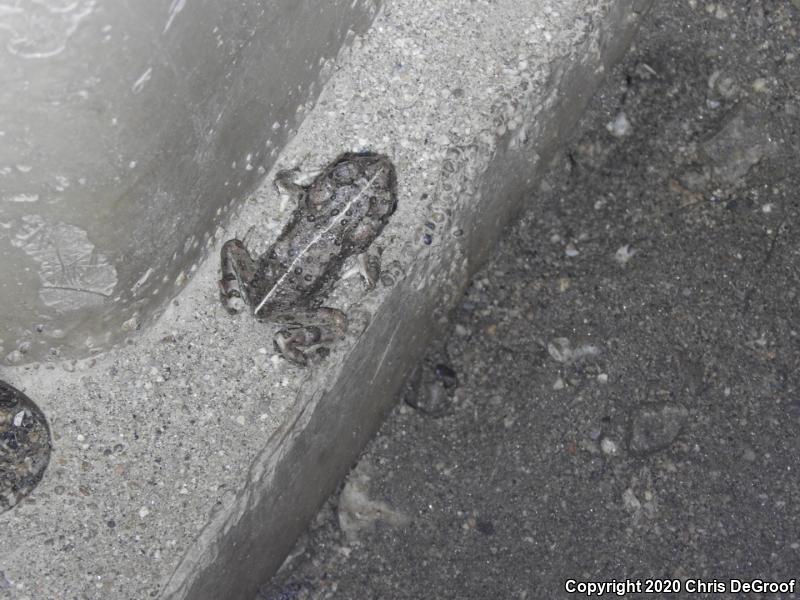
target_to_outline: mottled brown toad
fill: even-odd
[[[396,178],[394,166],[387,156],[369,152],[342,154],[328,166],[307,186],[298,185],[293,179],[294,171],[281,171],[274,182],[277,188],[295,197],[296,207],[289,221],[273,245],[257,259],[252,258],[243,240],[230,239],[222,246],[220,291],[223,304],[230,313],[239,312],[247,304],[258,319],[287,324],[274,337],[275,347],[288,360],[298,365],[307,365],[307,356],[298,348],[329,342],[346,331],[348,318],[342,311],[321,305],[337,278],[347,257],[358,255],[360,269],[368,288],[374,287],[381,267],[376,256],[367,257],[366,251],[383,229],[396,207]]]

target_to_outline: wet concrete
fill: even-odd
[[[0,364],[13,365],[54,358],[84,358],[120,342],[153,323],[207,255],[215,231],[258,185],[316,100],[340,51],[369,26],[380,4],[372,0],[280,3],[240,2],[235,9],[220,11],[219,2],[104,3],[93,0],[43,0],[36,2],[16,2],[0,7],[0,302]]]

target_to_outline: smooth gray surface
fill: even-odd
[[[44,0],[0,5],[0,354],[0,363],[15,364],[51,357],[76,358],[107,347],[152,321],[192,275],[211,237],[232,206],[241,202],[263,177],[316,98],[343,43],[369,26],[379,3],[373,0],[265,2],[249,0],[232,4],[215,0],[123,3],[88,0]]]
[[[299,166],[310,173],[346,150],[371,150],[389,155],[397,168],[398,207],[378,240],[388,278],[368,294],[354,277],[340,280],[325,304],[347,312],[351,324],[346,338],[331,345],[331,355],[318,367],[300,371],[271,354],[274,327],[243,314],[232,318],[220,305],[217,285],[218,258],[200,263],[191,281],[158,320],[131,343],[88,360],[39,363],[3,371],[1,376],[33,398],[49,417],[55,445],[51,466],[41,484],[20,506],[0,516],[0,595],[11,598],[251,598],[259,582],[278,566],[297,535],[380,422],[407,368],[505,225],[514,215],[563,135],[577,119],[583,103],[633,35],[638,15],[650,2],[577,0],[529,5],[512,0],[464,4],[459,0],[393,0],[348,53],[343,53],[317,102],[274,168]],[[269,179],[216,237],[217,249],[223,240],[254,227],[251,245],[257,255],[277,236],[292,209],[277,202]]]

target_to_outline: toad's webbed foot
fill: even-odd
[[[285,169],[278,172],[274,178],[273,185],[277,192],[283,196],[287,196],[296,200],[300,198],[305,188],[297,182],[300,175],[300,169],[296,167],[291,169]]]
[[[256,271],[257,263],[250,255],[244,240],[234,238],[224,243],[221,250],[221,276],[218,282],[221,302],[227,311],[232,314],[240,312],[246,307],[248,300],[247,293]]]
[[[370,247],[369,249],[356,257],[357,259],[358,270],[364,282],[365,286],[368,290],[374,289],[380,276],[381,270],[381,256],[380,251],[376,248]]]
[[[315,309],[307,309],[271,315],[271,320],[286,323],[289,326],[277,332],[274,338],[274,344],[277,351],[289,361],[299,366],[307,366],[309,361],[307,355],[298,347],[306,347],[334,341],[336,337],[344,334],[347,329],[347,317],[343,312],[337,309],[326,307]]]

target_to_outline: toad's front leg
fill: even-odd
[[[371,290],[375,288],[381,273],[381,256],[380,252],[377,248],[371,247],[368,250],[356,256],[357,264],[357,268],[367,290]]]
[[[326,307],[322,307],[315,309],[305,309],[283,312],[270,315],[270,320],[289,325],[277,332],[274,338],[274,346],[282,356],[291,362],[299,366],[307,366],[309,361],[308,356],[298,347],[306,347],[334,341],[338,337],[342,336],[347,331],[347,317],[343,312],[337,309]]]
[[[246,305],[250,303],[249,293],[251,284],[255,276],[257,264],[248,251],[244,241],[235,238],[225,242],[221,250],[221,277],[218,281],[221,302],[227,311],[232,314],[237,313],[244,309]]]

